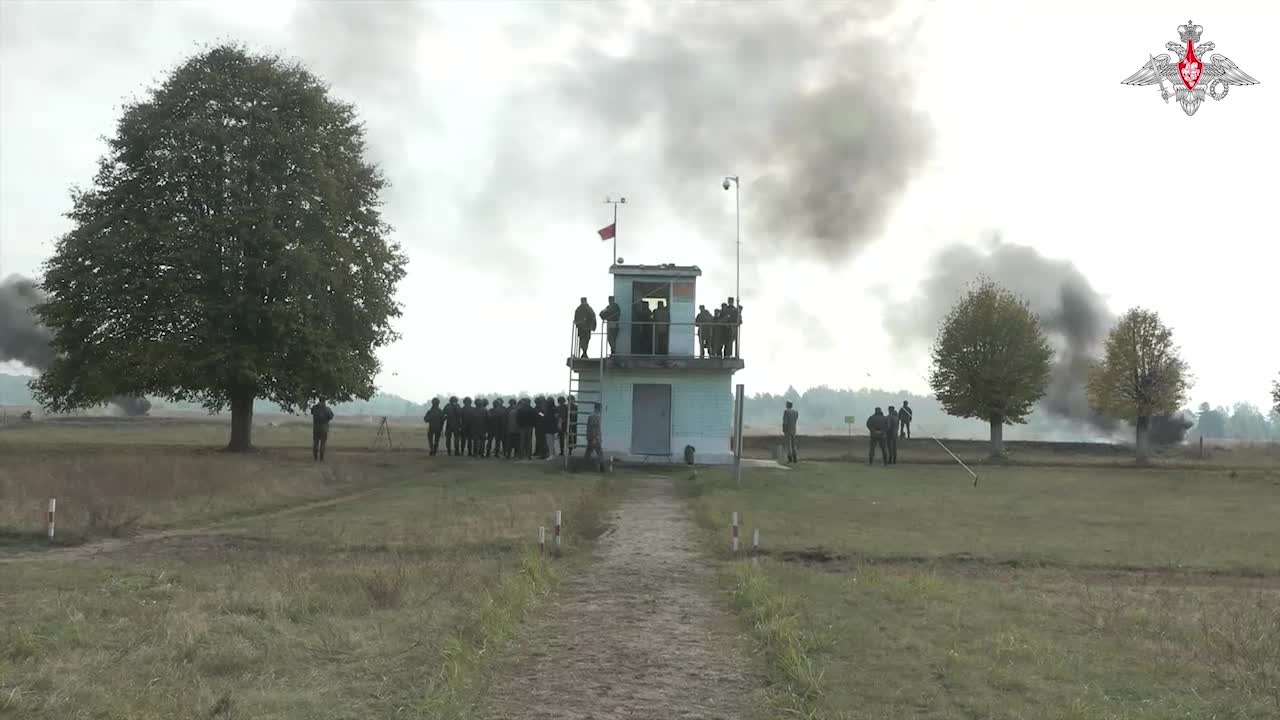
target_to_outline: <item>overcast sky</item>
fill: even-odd
[[[711,305],[734,293],[734,199],[719,186],[725,173],[742,177],[743,381],[749,393],[818,386],[925,389],[928,349],[891,333],[944,249],[992,234],[1074,265],[1115,314],[1137,303],[1157,310],[1173,329],[1196,376],[1191,401],[1266,403],[1280,364],[1274,171],[1280,166],[1280,63],[1274,47],[1280,2],[922,2],[627,4],[291,2],[0,2],[0,7],[0,276],[36,273],[67,223],[68,186],[88,183],[125,98],[138,95],[203,43],[229,39],[301,59],[363,112],[374,156],[392,181],[385,212],[410,258],[397,344],[383,350],[382,389],[418,400],[440,392],[564,388],[572,311],[584,293],[599,310],[610,288],[610,246],[595,235],[612,217],[604,195],[626,195],[619,222],[619,253],[629,262],[698,264],[700,301]],[[1119,84],[1165,47],[1189,18],[1205,27],[1203,38],[1262,84],[1236,88],[1189,117],[1153,89]]]

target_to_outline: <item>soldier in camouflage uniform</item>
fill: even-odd
[[[470,456],[472,453],[472,430],[475,420],[475,410],[472,405],[472,400],[469,396],[464,398],[461,413],[460,439],[461,449],[459,454],[463,456]]]
[[[505,418],[506,410],[503,406],[503,399],[496,397],[489,412],[487,431],[488,435],[486,447],[486,457],[500,458],[502,456],[505,433]]]
[[[614,354],[616,345],[616,341],[620,330],[620,321],[621,313],[619,305],[616,302],[614,296],[609,296],[607,306],[599,314],[600,319],[606,323],[607,339],[610,355]]]
[[[321,397],[311,411],[313,419],[313,460],[323,462],[330,422],[334,419],[334,414]]]
[[[429,456],[436,456],[440,439],[445,422],[445,413],[440,407],[440,402],[439,398],[433,398],[431,402],[431,406],[424,415],[424,422],[428,424]]]
[[[445,435],[446,449],[449,456],[461,455],[462,417],[462,413],[456,396],[451,396],[444,410],[446,423],[445,428]]]
[[[473,457],[481,458],[486,457],[486,444],[489,419],[488,412],[488,400],[481,398],[477,398],[475,406],[475,421],[472,428]]]

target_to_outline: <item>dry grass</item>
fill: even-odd
[[[1088,467],[1133,467],[1135,463],[1134,449],[1128,446],[1091,443],[1062,443],[1031,441],[1006,441],[1006,457],[998,460],[991,460],[989,443],[975,440],[955,440],[943,438],[946,447],[968,464],[980,467],[993,465]],[[1206,441],[1203,458],[1196,443],[1153,450],[1153,464],[1157,467],[1189,469],[1261,469],[1280,467],[1280,443],[1227,443]],[[801,436],[797,443],[801,461],[847,461],[866,463],[869,439],[863,434],[850,437],[841,435]],[[913,439],[899,441],[899,464],[931,464],[952,465],[954,461],[938,442],[921,433]],[[748,457],[772,458],[783,440],[777,435],[757,435],[743,438]]]
[[[408,453],[330,457],[346,477],[314,468],[302,453],[269,452],[238,458],[215,453],[158,450],[132,465],[121,451],[97,448],[92,458],[27,458],[47,469],[44,482],[60,482],[65,497],[106,497],[146,511],[139,524],[120,523],[127,515],[100,516],[99,524],[122,528],[182,523],[332,493],[336,486],[373,489],[360,500],[283,516],[243,517],[208,533],[137,542],[89,561],[48,558],[0,566],[0,718],[254,718],[445,717],[465,712],[487,663],[541,596],[552,588],[563,562],[572,563],[608,504],[606,487],[590,476],[568,476],[542,465],[435,459]],[[565,510],[566,557],[552,562],[533,553],[538,528],[555,509]],[[155,498],[139,492],[128,471],[144,462],[152,472],[141,482]],[[6,494],[31,486],[28,473],[7,476]],[[50,485],[42,483],[23,496],[39,497]],[[98,484],[75,476],[97,469]]]
[[[723,558],[730,511],[741,513],[744,537],[760,526],[766,556],[726,566],[725,577],[738,607],[772,664],[775,704],[796,716],[820,718],[1037,718],[1081,720],[1200,718],[1251,720],[1276,717],[1280,704],[1280,534],[1273,519],[1280,493],[1275,471],[1154,470],[988,467],[978,488],[940,466],[869,467],[806,462],[794,471],[747,470],[740,490],[727,472],[706,470],[680,484]]]
[[[57,498],[56,537],[58,544],[77,544],[93,538],[129,536],[141,531],[211,521],[242,513],[260,512],[346,493],[389,479],[388,473],[366,473],[367,465],[379,461],[375,456],[336,458],[322,467],[298,456],[265,454],[237,457],[224,453],[158,449],[132,453],[119,449],[72,449],[54,453],[41,448],[5,448],[6,460],[0,467],[0,537],[14,543],[43,542],[48,498]]]

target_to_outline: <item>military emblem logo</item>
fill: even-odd
[[[1255,85],[1259,82],[1242,71],[1234,62],[1220,54],[1210,54],[1208,63],[1204,63],[1202,58],[1216,47],[1212,42],[1199,42],[1204,27],[1190,22],[1177,28],[1181,43],[1169,42],[1164,47],[1175,54],[1171,57],[1165,53],[1158,57],[1149,54],[1150,61],[1140,70],[1124,80],[1122,84],[1138,86],[1157,85],[1165,102],[1175,96],[1187,116],[1194,115],[1207,95],[1215,100],[1225,99],[1231,85]],[[1164,89],[1167,81],[1171,90]],[[1173,62],[1181,54],[1181,60]]]

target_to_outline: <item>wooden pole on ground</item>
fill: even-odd
[[[545,526],[539,526],[539,541],[540,555],[545,555],[545,542],[546,530]]]

